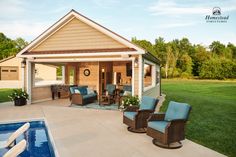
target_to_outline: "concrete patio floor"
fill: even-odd
[[[164,149],[157,147],[152,144],[152,139],[144,134],[136,134],[128,132],[126,126],[122,124],[122,112],[119,111],[103,110],[85,109],[68,107],[69,103],[67,99],[50,101],[19,107],[15,107],[10,103],[0,104],[0,123],[15,121],[21,121],[33,119],[43,118],[47,121],[49,130],[52,136],[57,151],[60,157],[94,157],[98,156],[107,157],[177,157],[197,157],[201,156],[208,157],[219,157],[224,155],[207,148],[188,140],[183,141],[183,147],[179,149],[171,150]]]

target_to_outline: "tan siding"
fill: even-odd
[[[115,48],[123,48],[127,47],[125,46],[95,29],[84,23],[75,18],[73,20],[68,23],[55,33],[43,42],[37,47],[32,50],[33,51],[57,50],[67,50],[86,49],[94,49]]]
[[[3,62],[0,63],[0,66],[19,66],[20,67],[22,59],[21,58],[17,58],[16,57],[12,58]]]
[[[134,68],[134,95],[138,95],[139,93],[139,68],[137,67],[138,68]]]
[[[88,63],[80,63],[78,64],[77,79],[79,85],[87,85],[91,88],[98,91],[99,86],[98,88],[99,73],[99,69],[98,65],[99,66],[98,62],[92,62]],[[85,68],[90,70],[90,74],[89,76],[85,76],[84,73]]]
[[[47,86],[43,87],[34,87],[32,90],[32,100],[33,102],[36,101],[42,100],[51,99],[51,90],[50,86]]]
[[[17,68],[18,72],[18,75],[17,80],[21,80],[21,63],[22,59],[21,58],[17,58],[15,57],[13,58],[12,58],[3,62],[0,63],[0,68],[1,66],[4,67],[5,66],[10,67],[14,66],[15,67],[19,67]]]

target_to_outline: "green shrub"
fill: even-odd
[[[181,78],[185,78],[189,79],[192,78],[192,75],[186,72],[182,72],[180,76]]]
[[[124,99],[122,101],[122,102],[121,108],[125,108],[124,109],[128,107],[129,106],[139,106],[139,101],[140,103],[138,96],[128,96],[124,97]]]
[[[200,78],[209,79],[220,79],[231,78],[235,78],[236,76],[236,63],[235,63],[231,60],[223,58],[211,58],[211,59],[206,61],[201,65],[199,74]]]

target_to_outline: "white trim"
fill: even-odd
[[[139,79],[139,94],[138,92],[140,100],[142,99],[143,84],[143,71],[142,73],[143,69],[143,62],[142,55],[139,55],[138,62],[139,62],[138,67],[139,65],[139,77],[138,75]]]
[[[26,73],[28,74],[26,74],[27,80],[26,85],[27,83],[27,90],[26,90],[29,95],[29,100],[27,101],[29,105],[30,103],[31,105],[32,97],[32,92],[31,91],[32,87],[31,78],[32,80],[31,73],[32,75],[31,70],[31,62],[27,60],[26,63],[27,69]]]
[[[110,55],[108,56],[122,55],[120,56],[125,55],[133,55],[140,54],[136,51],[127,51],[123,52],[104,52],[88,53],[74,53],[58,54],[40,54],[26,55],[22,55],[19,57],[29,58],[36,57],[40,58],[41,57],[70,57],[85,56],[106,56]]]
[[[35,86],[35,63],[33,62],[31,62],[31,73],[32,71],[31,76],[31,80],[32,84],[31,88],[34,88]]]
[[[25,68],[21,67],[21,86],[23,87],[21,87],[24,92],[25,89],[25,77],[24,72],[25,74]]]
[[[145,63],[151,65],[152,66],[151,70],[153,70],[151,72],[152,76],[151,74],[152,80],[152,85],[148,86],[143,88],[143,92],[145,92],[150,89],[155,87],[156,85],[156,76],[155,78],[156,74],[156,64],[148,60],[144,59],[144,62],[143,67]],[[145,75],[142,75],[142,79],[144,76]]]
[[[48,36],[54,32],[56,32],[58,27],[60,28],[61,23],[62,24],[72,16],[73,16],[87,24],[92,27],[96,29],[109,36],[115,40],[127,46],[128,47],[135,48],[139,54],[144,54],[145,52],[145,50],[135,45],[119,36],[106,29],[90,20],[82,16],[73,10],[66,15],[66,16],[61,19],[42,34],[39,36],[22,50],[15,56],[20,57],[24,57],[24,55],[22,55],[24,52],[30,49],[37,44],[44,38],[47,36]],[[73,19],[72,17],[71,19]]]
[[[102,61],[127,61],[134,60],[134,57],[126,58],[119,58],[115,57],[117,58],[73,58],[57,59],[35,59],[31,61],[34,62],[40,62],[38,63],[48,62],[52,63],[55,62],[53,63],[62,62],[87,62]]]
[[[100,65],[99,61],[97,62],[98,64],[97,68],[98,67],[97,71],[98,70],[97,83],[97,85],[96,90],[99,95],[101,94],[100,91]]]
[[[134,66],[135,58],[132,58],[132,96],[134,96],[134,76],[135,78],[134,71]]]

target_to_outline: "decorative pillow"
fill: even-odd
[[[123,97],[124,96],[128,96],[132,95],[132,92],[128,91],[124,91]]]
[[[94,90],[90,88],[87,88],[87,94],[94,94]]]
[[[74,93],[79,94],[80,94],[80,91],[78,89],[74,89]]]

